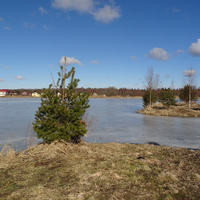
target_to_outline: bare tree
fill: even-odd
[[[156,90],[159,89],[160,85],[161,87],[162,81],[160,79],[160,75],[158,74],[156,74],[155,79],[155,88]]]
[[[171,84],[171,88],[173,91],[174,87],[174,79],[172,79]]]
[[[191,88],[194,83],[194,82],[196,71],[191,68],[192,69],[187,70],[186,69],[183,73],[184,76],[188,78],[189,92],[189,101],[188,108],[190,111],[191,107]]]
[[[154,76],[154,72],[152,67],[149,67],[147,70],[147,75],[145,77],[145,86],[148,91],[149,89],[149,96],[150,94],[149,98],[149,102],[151,108],[152,106],[152,100],[151,102],[152,96],[152,91],[154,87],[155,81]]]

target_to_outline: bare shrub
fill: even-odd
[[[84,116],[82,120],[86,125],[87,129],[87,135],[89,135],[93,133],[96,128],[95,124],[97,121],[97,119],[93,116],[89,115],[88,111]]]
[[[30,122],[26,128],[26,142],[27,148],[29,148],[36,145],[36,134],[33,129],[31,124]]]

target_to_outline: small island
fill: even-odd
[[[154,85],[155,82],[159,82],[154,78],[153,69],[149,67],[146,79],[147,84],[146,88],[147,88],[143,96],[143,104],[144,108],[137,111],[137,113],[139,113],[149,115],[159,116],[180,117],[200,117],[200,104],[197,104],[198,97],[197,95],[197,91],[196,87],[192,84],[193,78],[194,80],[195,71],[191,69],[189,70],[184,71],[184,76],[188,77],[188,84],[187,84],[181,89],[180,90],[178,96],[174,91],[173,87],[159,89],[159,90],[154,88],[158,88],[158,84]]]
[[[186,103],[177,103],[173,106],[168,106],[170,107],[165,106],[161,103],[155,103],[152,107],[148,106],[144,107],[144,108],[137,111],[137,113],[139,113],[147,115],[162,116],[179,117],[200,117],[200,105],[196,103],[192,103],[191,105],[191,109],[189,111],[188,106]]]

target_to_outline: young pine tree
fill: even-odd
[[[174,92],[169,88],[167,89],[162,90],[159,96],[159,101],[164,105],[168,107],[176,104],[176,97]]]
[[[196,88],[194,86],[186,85],[185,84],[184,88],[181,89],[180,92],[179,96],[180,100],[186,102],[188,105],[189,101],[195,101],[197,100],[196,93]]]
[[[79,79],[74,79],[75,71],[74,66],[67,74],[66,69],[66,64],[65,67],[60,66],[60,71],[58,74],[59,78],[56,87],[56,89],[52,89],[52,85],[49,85],[49,89],[43,89],[43,93],[41,101],[41,105],[35,115],[35,121],[33,124],[33,128],[36,133],[38,138],[42,138],[44,142],[49,143],[56,140],[63,140],[75,143],[80,143],[81,137],[85,135],[87,131],[85,122],[81,121],[84,115],[86,110],[89,106],[89,95],[85,93],[81,93],[76,91],[78,85]],[[67,86],[65,86],[66,80],[70,80]]]
[[[154,90],[147,89],[144,94],[143,97],[143,105],[144,107],[149,106],[151,107],[151,104],[157,102],[158,98],[158,97],[155,92]]]

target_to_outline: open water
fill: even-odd
[[[144,115],[136,113],[136,111],[142,108],[142,99],[103,99],[90,99],[90,103],[91,107],[88,109],[88,113],[94,123],[95,130],[84,138],[85,142],[100,143],[116,142],[121,143],[142,143],[155,142],[164,145],[176,147],[183,147],[196,149],[200,148],[200,118],[194,118],[166,117]],[[5,144],[9,144],[16,150],[21,150],[26,149],[31,134],[35,134],[31,131],[32,123],[34,120],[34,115],[40,105],[40,99],[26,98],[0,98],[0,149],[2,149]],[[41,142],[41,140],[36,140],[36,142]]]

